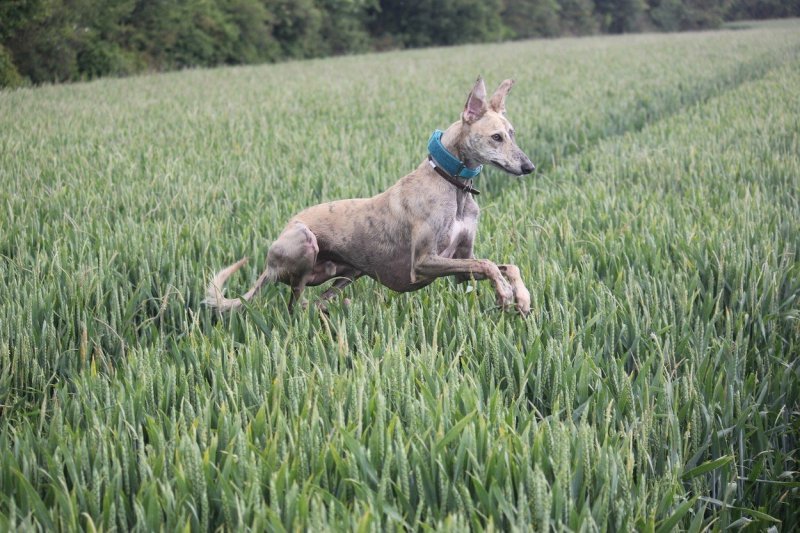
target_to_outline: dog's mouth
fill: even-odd
[[[498,168],[512,175],[517,176],[522,176],[526,173],[521,170],[514,170],[504,165],[496,160],[491,160],[491,163]]]

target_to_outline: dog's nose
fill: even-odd
[[[523,174],[528,174],[532,173],[535,169],[535,167],[531,161],[527,160],[523,162],[521,166],[521,170]]]

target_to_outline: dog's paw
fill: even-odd
[[[530,306],[531,302],[530,298],[530,294],[528,290],[524,288],[519,288],[515,294],[516,302],[516,308],[519,313],[524,317],[528,316],[530,312]]]
[[[512,287],[506,280],[501,278],[496,284],[497,304],[500,308],[506,309],[510,308],[514,303],[514,293]]]

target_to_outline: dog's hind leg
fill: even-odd
[[[306,286],[315,276],[315,270],[316,258],[319,250],[316,237],[306,225],[298,221],[292,221],[284,230],[270,248],[267,255],[267,269],[276,281],[284,283],[291,287],[292,295],[288,305],[291,310],[296,302],[301,302],[303,292]]]
[[[247,259],[242,259],[217,273],[208,286],[206,296],[203,303],[220,311],[227,311],[240,308],[244,301],[250,300],[268,282],[281,282],[291,286],[292,292],[289,307],[299,300],[308,281],[313,278],[318,247],[316,238],[306,225],[296,221],[288,226],[270,248],[267,255],[267,266],[253,287],[239,298],[225,298],[221,289],[229,277],[243,266]]]
[[[338,278],[326,289],[320,297],[321,300],[326,301],[338,296],[344,288],[352,283],[357,279],[363,275],[361,272],[353,270],[347,272],[337,273]]]
[[[332,299],[340,295],[345,287],[346,287],[364,274],[349,265],[344,266],[338,263],[335,275],[336,279],[322,294],[316,304],[319,309],[323,312],[327,312],[327,302]],[[349,305],[349,299],[344,300],[345,305]]]

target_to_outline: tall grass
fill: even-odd
[[[268,66],[187,72],[0,93],[0,513],[0,529],[397,529],[699,530],[738,527],[791,529],[800,520],[798,467],[800,239],[800,100],[800,27],[791,26],[726,32],[571,39],[390,53]],[[444,280],[413,294],[396,294],[367,279],[346,290],[352,306],[334,304],[327,319],[309,311],[286,314],[287,289],[272,286],[244,312],[220,319],[198,304],[210,271],[247,254],[255,259],[228,289],[242,292],[261,270],[266,249],[291,213],[320,200],[376,194],[421,161],[429,131],[454,121],[478,72],[492,83],[514,76],[518,83],[507,104],[522,145],[541,172],[521,181],[492,170],[480,178],[482,214],[476,247],[478,256],[517,263],[531,291],[534,313],[527,319],[494,311],[491,287],[466,288]]]

